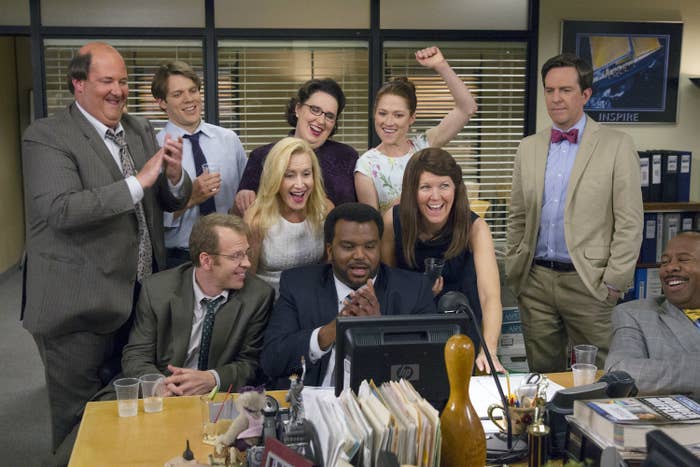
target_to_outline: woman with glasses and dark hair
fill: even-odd
[[[318,159],[328,198],[336,205],[356,200],[353,174],[358,155],[356,150],[345,144],[329,139],[337,131],[339,118],[345,106],[345,95],[337,82],[329,78],[309,80],[300,87],[296,95],[290,99],[286,112],[287,121],[295,129],[289,134],[307,142],[314,151]],[[256,149],[251,152],[240,183],[233,208],[242,215],[255,201],[264,162],[274,143]]]
[[[437,299],[448,291],[459,291],[467,296],[492,356],[497,371],[504,371],[496,356],[502,320],[502,307],[500,297],[500,281],[494,246],[489,227],[484,220],[471,211],[460,167],[447,151],[437,148],[427,148],[418,152],[411,157],[405,169],[400,204],[393,207],[384,214],[385,229],[382,238],[382,261],[391,266],[424,272],[426,258],[438,258],[444,260],[443,274],[434,281],[433,292]],[[475,364],[481,371],[488,370],[488,364],[483,350],[479,349]],[[473,330],[470,335],[478,347],[477,335]]]
[[[427,147],[441,147],[450,142],[463,128],[477,109],[477,104],[469,90],[445,59],[437,46],[416,51],[415,56],[419,64],[435,71],[443,78],[455,102],[455,106],[436,126],[429,129],[424,133],[413,136],[409,135],[410,129],[416,118],[417,99],[415,85],[405,78],[397,78],[385,83],[376,95],[374,113],[374,124],[376,133],[382,141],[380,145],[364,153],[358,160],[355,170],[355,184],[358,201],[371,205],[383,213],[390,207],[398,202],[400,195],[404,169],[408,161],[415,152]]]
[[[256,199],[243,218],[251,228],[250,243],[252,254],[249,258],[251,265],[249,270],[279,291],[279,280],[282,271],[290,268],[319,262],[324,255],[323,225],[326,215],[334,206],[327,198],[318,161],[311,146],[301,138],[287,137],[275,144],[266,158]]]

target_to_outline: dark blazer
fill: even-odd
[[[135,319],[128,342],[123,351],[122,364],[124,376],[138,377],[144,374],[155,373],[168,374],[167,365],[183,366],[188,348],[194,315],[193,267],[190,262],[151,276],[145,280],[136,309]],[[252,274],[245,278],[244,287],[237,291],[232,291],[227,302],[217,311],[210,349],[208,369],[215,369],[220,376],[221,389],[227,389],[231,383],[235,391],[253,380],[258,364],[258,358],[263,342],[263,333],[268,320],[274,297],[274,289]]]
[[[652,299],[638,300],[624,303],[615,307],[612,317],[613,329],[610,348],[605,364],[605,370],[624,370],[634,378],[641,394],[688,394],[700,401],[700,332],[682,311],[662,297]]]
[[[26,220],[26,264],[24,325],[33,335],[56,336],[82,331],[101,333],[113,332],[126,322],[132,310],[138,246],[138,223],[133,202],[124,178],[102,138],[75,105],[71,105],[51,117],[35,121],[25,132],[22,148]],[[142,202],[149,229],[155,261],[160,269],[165,267],[163,224],[163,210],[174,211],[184,207],[191,191],[191,181],[184,172],[183,198],[179,199],[172,196],[164,173],[153,186],[145,191]],[[151,125],[144,119],[124,114],[121,121],[125,131],[127,142],[137,170],[159,149]]]
[[[280,283],[280,295],[274,307],[265,335],[264,347],[261,356],[261,365],[266,374],[273,379],[286,377],[300,367],[301,356],[305,356],[306,368],[305,384],[316,386],[321,385],[330,357],[330,352],[313,365],[309,357],[309,342],[313,330],[330,322],[338,316],[338,300],[331,264],[298,267],[282,272]],[[374,287],[380,306],[380,311],[384,315],[436,313],[431,286],[426,276],[410,271],[402,270],[381,265]]]

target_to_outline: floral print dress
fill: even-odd
[[[391,157],[384,154],[376,148],[373,148],[364,153],[357,161],[355,168],[355,172],[361,173],[369,177],[373,181],[377,192],[380,212],[384,213],[388,209],[390,208],[401,195],[403,176],[405,168],[412,155],[418,151],[428,147],[428,142],[425,134],[420,134],[415,136],[409,140],[411,148],[405,155],[397,157]]]

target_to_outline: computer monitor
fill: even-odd
[[[345,387],[351,387],[356,393],[362,380],[371,379],[377,384],[392,380],[407,379],[423,397],[439,410],[443,408],[449,396],[449,388],[444,357],[444,345],[452,335],[460,333],[466,334],[470,324],[466,314],[422,314],[418,315],[400,315],[365,317],[338,317],[336,324],[336,342],[335,391],[337,396]]]
[[[665,467],[669,466],[680,467],[700,467],[700,459],[687,448],[677,442],[660,430],[654,430],[646,433],[647,451],[647,456],[641,467]]]

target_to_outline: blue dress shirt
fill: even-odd
[[[212,125],[202,121],[200,126],[192,133],[203,132],[198,141],[209,164],[218,166],[221,174],[221,188],[215,196],[216,211],[220,213],[227,213],[232,206],[247,160],[243,147],[238,137],[233,131],[218,126]],[[198,205],[186,210],[181,217],[175,218],[173,213],[164,213],[165,241],[166,248],[188,248],[190,232],[199,215]],[[183,139],[182,167],[194,182],[196,175],[191,143],[188,139]],[[169,121],[163,130],[158,133],[157,139],[162,147],[166,132],[173,139],[189,133]]]
[[[542,202],[541,217],[535,254],[535,258],[570,263],[571,260],[565,240],[564,225],[564,212],[569,181],[571,173],[586,123],[585,113],[581,118],[572,128],[578,129],[578,136],[577,143],[570,143],[567,139],[557,143],[550,143],[545,172],[543,197]],[[555,129],[563,130],[555,126]]]

